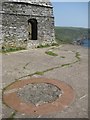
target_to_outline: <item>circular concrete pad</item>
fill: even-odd
[[[48,114],[54,112],[61,111],[65,108],[69,106],[73,101],[75,97],[75,93],[71,86],[70,86],[65,83],[61,81],[51,79],[43,78],[32,78],[29,80],[21,80],[14,83],[8,86],[7,89],[4,90],[3,99],[6,104],[17,111],[28,115],[39,115]],[[60,89],[62,91],[62,95],[55,100],[55,101],[49,103],[45,103],[40,105],[35,105],[31,103],[26,102],[23,100],[17,95],[17,91],[20,89],[21,89],[25,86],[29,84],[38,84],[40,83],[44,83],[53,85]]]

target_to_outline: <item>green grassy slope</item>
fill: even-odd
[[[59,43],[72,43],[73,41],[74,40],[78,40],[76,39],[82,38],[86,36],[88,36],[88,29],[84,28],[70,27],[55,27],[55,31],[56,41]]]

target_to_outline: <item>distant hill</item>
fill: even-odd
[[[75,40],[82,39],[86,37],[87,39],[88,35],[88,29],[87,28],[83,28],[71,27],[55,27],[55,31],[56,41],[59,43],[71,43]]]

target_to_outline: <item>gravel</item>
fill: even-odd
[[[37,106],[42,104],[47,103],[53,102],[58,98],[59,98],[60,95],[61,97],[62,92],[59,88],[51,84],[43,83],[37,83],[39,84],[33,83],[35,84],[29,84],[25,86],[21,89],[20,88],[17,92],[17,95],[25,102],[33,103],[33,104]]]

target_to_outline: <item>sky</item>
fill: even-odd
[[[54,14],[55,20],[55,26],[59,26],[74,27],[82,27],[87,28],[88,26],[88,2],[52,2]]]

